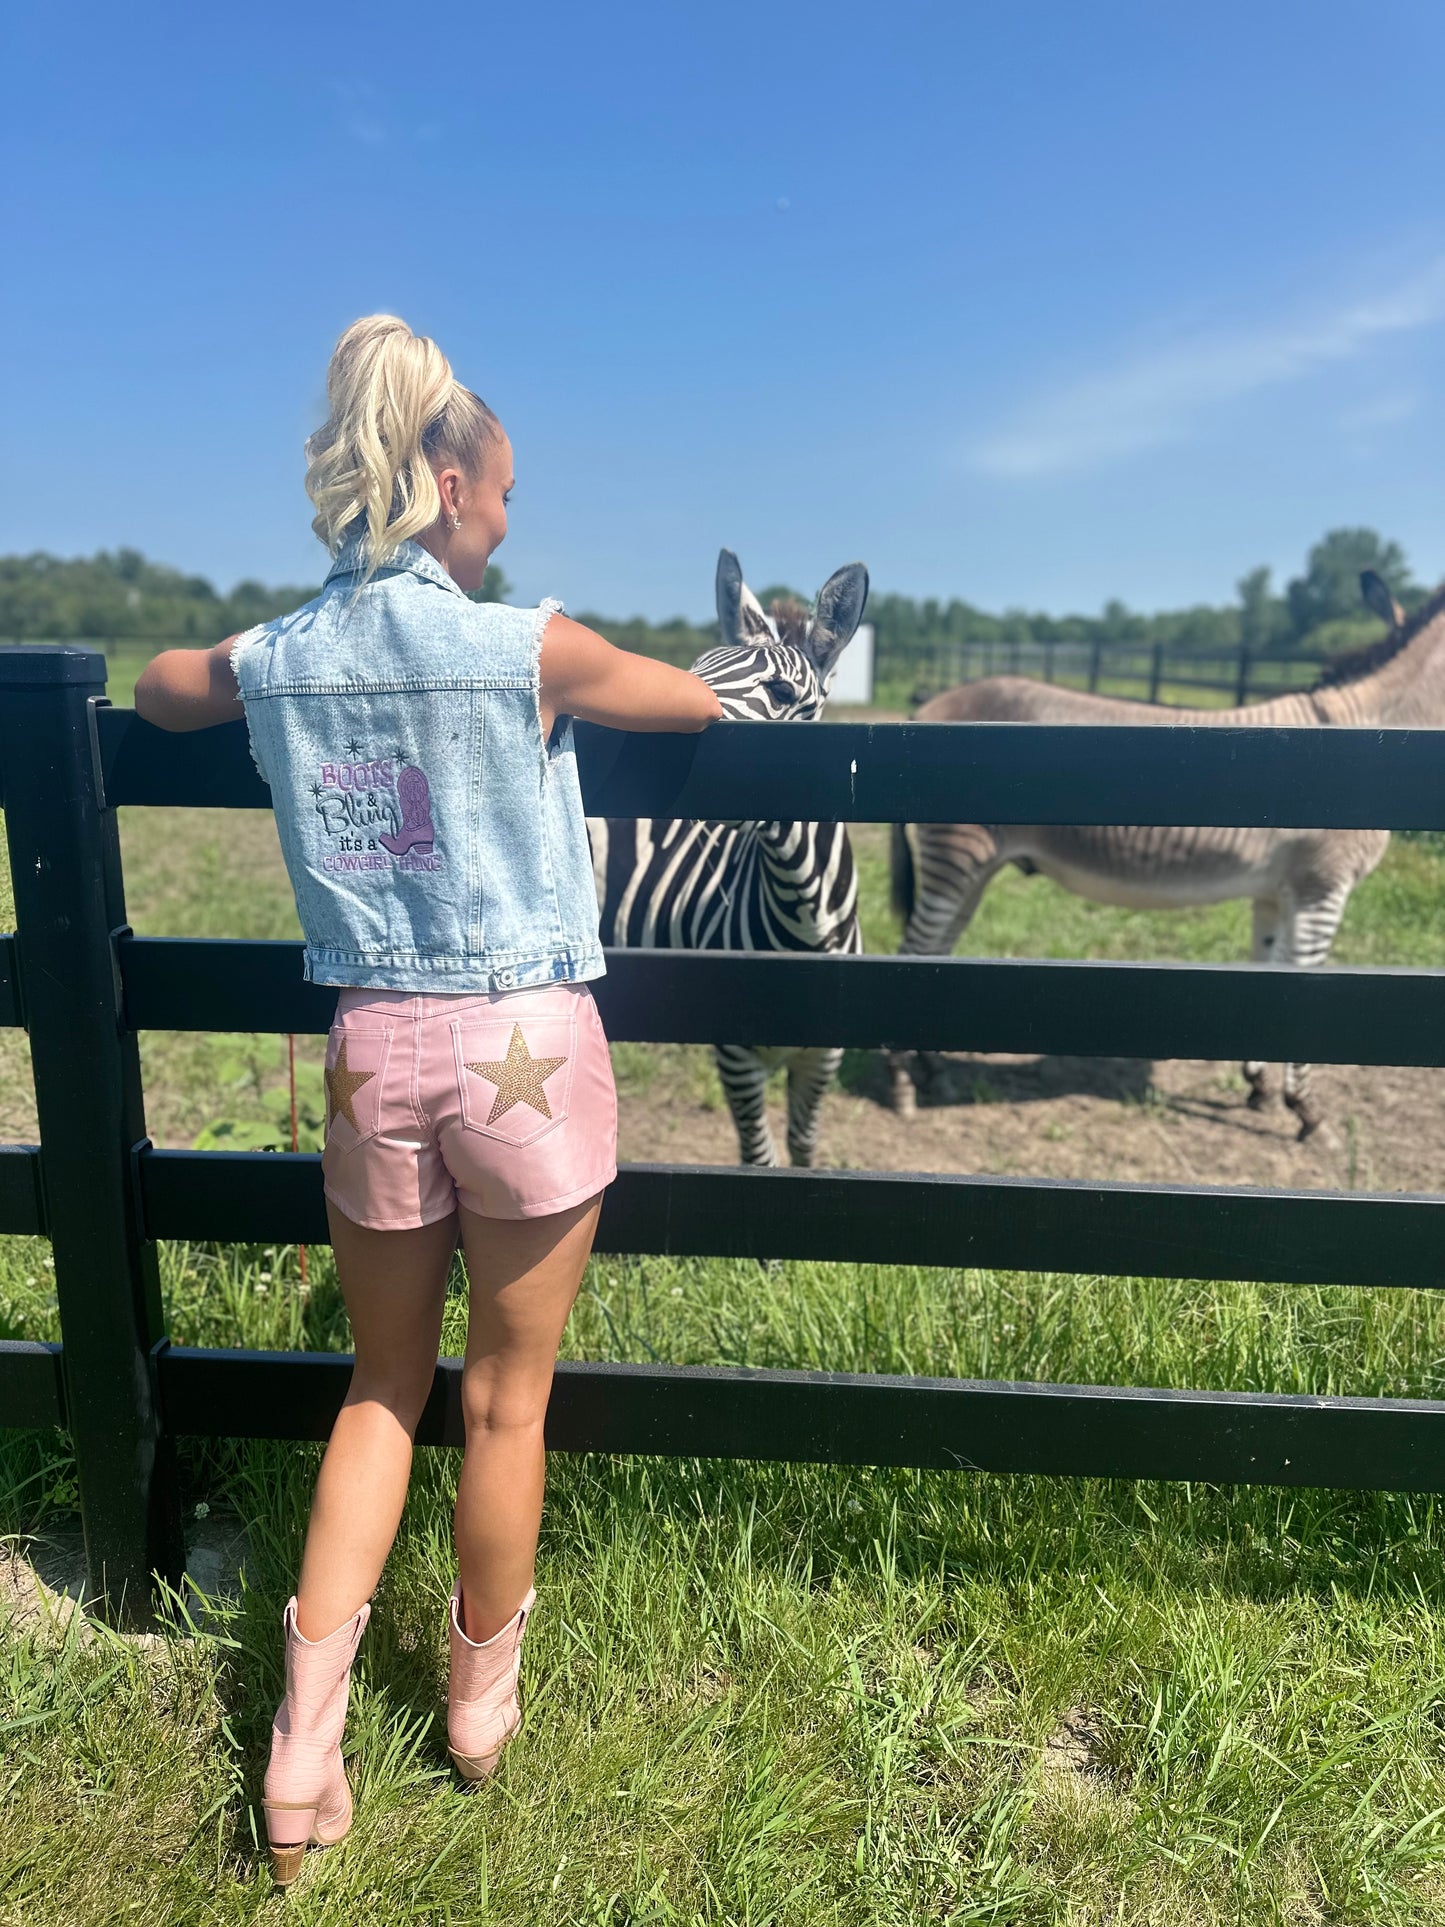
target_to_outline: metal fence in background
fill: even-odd
[[[928,644],[913,652],[879,646],[876,679],[908,686],[909,699],[916,702],[966,681],[1003,673],[1154,702],[1191,702],[1195,691],[1220,695],[1236,706],[1311,686],[1332,655],[1305,646],[1291,651],[1255,651],[1245,645],[1215,650],[1188,649],[1162,644],[1140,645],[1099,641],[1091,643],[1015,642],[967,642]]]
[[[269,808],[240,724],[171,736],[105,701],[103,657],[69,648],[0,652],[0,773],[19,928],[0,940],[0,1021],[29,1031],[41,1143],[0,1147],[0,1232],[51,1238],[62,1342],[0,1342],[0,1425],[68,1428],[75,1449],[90,1586],[120,1623],[147,1624],[153,1572],[178,1585],[185,1558],[174,1449],[177,1437],[324,1439],[348,1387],[349,1356],[177,1347],[165,1331],[156,1241],[325,1242],[327,1225],[316,1155],[157,1150],[146,1135],[137,1035],[144,1028],[325,1033],[337,992],[303,982],[299,944],[137,938],[126,921],[118,807]],[[589,814],[716,818],[1429,828],[1445,826],[1445,731],[870,724],[727,724],[697,736],[629,735],[579,726],[579,757]],[[591,1362],[559,1366],[546,1424],[551,1449],[1422,1490],[1445,1490],[1445,1402]],[[1014,1268],[1089,1276],[1156,1276],[1437,1288],[1445,1283],[1445,1197],[858,1172],[625,1165],[606,1197],[597,1246],[603,1251]],[[613,1039],[1250,1058],[1445,1065],[1445,972],[640,952],[613,952],[596,994]],[[460,1360],[441,1360],[417,1443],[461,1444]]]

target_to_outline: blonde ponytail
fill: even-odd
[[[374,315],[355,321],[338,340],[327,372],[329,418],[306,442],[306,490],[316,510],[311,527],[333,556],[359,519],[364,517],[364,580],[386,561],[403,541],[428,529],[442,512],[432,461],[453,462],[474,478],[482,473],[488,453],[500,436],[500,425],[481,399],[455,380],[446,357],[430,338],[416,335],[396,316]]]

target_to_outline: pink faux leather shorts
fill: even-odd
[[[327,1129],[322,1164],[325,1193],[349,1219],[373,1229],[414,1228],[446,1216],[458,1203],[483,1216],[514,1219],[546,1216],[582,1202],[602,1190],[616,1175],[616,1096],[607,1044],[598,1010],[585,982],[485,994],[430,995],[341,988],[326,1053]]]

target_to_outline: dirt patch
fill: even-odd
[[[84,1646],[96,1638],[95,1623],[86,1608],[91,1604],[83,1536],[80,1525],[65,1522],[42,1534],[0,1539],[0,1623],[13,1635],[36,1632],[56,1641],[64,1636],[72,1614],[79,1610],[78,1642]],[[181,1595],[197,1631],[207,1631],[213,1617],[223,1621],[225,1607],[240,1597],[242,1572],[248,1551],[245,1528],[230,1514],[217,1514],[186,1525],[186,1574]],[[117,1634],[140,1651],[152,1652],[165,1645],[160,1633]],[[221,1611],[213,1616],[210,1608],[213,1601]]]
[[[1046,1776],[1069,1778],[1075,1776],[1103,1777],[1103,1741],[1101,1723],[1085,1707],[1075,1707],[1063,1716],[1058,1726],[1046,1739],[1040,1763]]]
[[[1445,1079],[1434,1069],[1328,1066],[1317,1068],[1315,1089],[1328,1120],[1310,1140],[1298,1142],[1296,1120],[1276,1097],[1265,1111],[1252,1112],[1238,1065],[1196,1060],[1150,1060],[949,1053],[943,1080],[921,1093],[916,1116],[903,1120],[887,1107],[887,1072],[881,1053],[849,1052],[840,1084],[823,1102],[820,1161],[828,1167],[1268,1187],[1430,1192],[1441,1188],[1445,1156]],[[698,1077],[669,1074],[635,1095],[623,1091],[620,1107],[621,1155],[637,1161],[728,1163],[736,1161],[736,1138],[727,1109],[698,1102]],[[776,1142],[786,1141],[781,1080],[774,1081],[769,1112]]]

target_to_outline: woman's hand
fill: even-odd
[[[209,649],[171,649],[157,654],[144,668],[135,685],[134,708],[144,721],[172,732],[202,729],[241,718],[245,712],[230,663],[230,651],[237,637],[231,636]]]
[[[618,648],[584,626],[560,614],[552,614],[544,630],[540,654],[541,700],[544,740],[550,739],[557,715],[564,714],[615,728],[642,731],[699,732],[722,717],[721,705],[710,686],[689,671]]]

